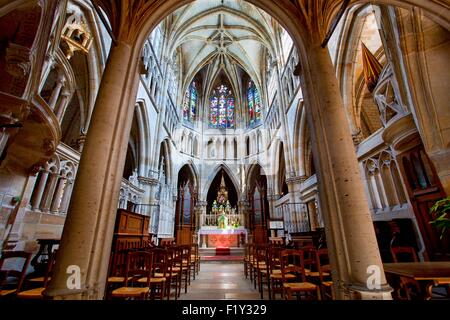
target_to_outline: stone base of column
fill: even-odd
[[[359,285],[347,285],[344,290],[346,291],[344,296],[351,300],[392,300],[391,292],[394,290],[390,286],[386,284],[379,289],[369,290],[367,287]]]
[[[43,293],[44,299],[49,300],[99,300],[103,299],[103,293],[100,293],[101,290],[97,287],[98,288],[84,289],[64,289],[60,290],[56,289],[46,289]]]

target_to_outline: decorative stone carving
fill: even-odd
[[[84,53],[84,54],[88,54],[93,41],[92,35],[89,31],[88,26],[76,16],[72,14],[68,19],[62,36],[64,53],[69,61],[73,56],[76,51],[80,51]]]
[[[382,137],[386,144],[390,144],[392,147],[398,154],[404,151],[421,143],[421,139],[413,118],[412,114],[407,114],[406,116],[400,117],[394,121],[390,122],[383,132]]]
[[[128,179],[130,183],[134,185],[138,185],[138,174],[136,169],[135,169],[132,174],[129,178],[130,179]]]
[[[299,184],[304,182],[307,178],[306,176],[291,176],[287,178],[286,181],[287,184]]]
[[[6,54],[5,61],[6,59],[6,64],[5,68],[8,73],[14,77],[19,79],[23,79],[29,75],[31,68],[31,52],[30,48],[18,45],[10,42],[6,50]]]
[[[355,146],[360,144],[364,139],[364,137],[362,133],[361,129],[359,129],[358,132],[352,134],[352,136],[353,142]]]
[[[52,154],[56,152],[56,148],[57,146],[54,140],[52,139],[45,139],[43,144],[43,148],[46,154]]]
[[[86,141],[86,134],[80,134],[75,143],[75,146],[78,151],[81,152],[83,148]]]
[[[144,177],[140,176],[139,178],[138,176],[138,181],[142,184],[147,185],[154,186],[159,184],[159,180],[154,178],[146,177]]]
[[[45,165],[45,163],[41,162],[39,162],[35,164],[28,169],[28,175],[31,176],[35,176]]]
[[[405,114],[405,110],[402,105],[397,90],[396,81],[394,76],[393,69],[389,63],[383,70],[379,76],[378,83],[374,90],[374,99],[379,109],[383,125],[386,126],[393,118],[401,116]]]

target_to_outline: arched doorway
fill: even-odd
[[[253,236],[253,240],[255,244],[263,244],[268,242],[268,236],[267,221],[270,216],[269,211],[269,205],[267,197],[267,178],[263,170],[260,165],[256,164],[250,170],[248,178],[248,185],[249,215],[249,227]]]
[[[177,191],[178,189],[176,208],[176,213],[175,220],[176,224],[175,229],[175,235],[177,244],[191,244],[193,233],[195,229],[195,207],[197,200],[197,188],[194,170],[189,165],[185,165],[180,169],[178,176]]]
[[[219,170],[219,171],[211,183],[208,191],[207,198],[207,213],[211,212],[214,201],[217,200],[218,193],[220,190],[222,185],[224,185],[226,189],[227,193],[227,199],[230,203],[231,208],[237,208],[238,198],[237,192],[233,182],[227,172],[223,168]]]

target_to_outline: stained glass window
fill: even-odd
[[[194,80],[186,91],[184,99],[183,108],[183,117],[184,121],[193,123],[196,119],[198,100],[197,84]]]
[[[256,125],[260,123],[262,118],[261,111],[261,100],[259,92],[255,85],[253,81],[249,81],[248,86],[247,96],[248,100],[249,122],[250,125]]]
[[[224,129],[231,128],[235,128],[235,100],[231,90],[225,85],[221,85],[214,90],[210,98],[209,127],[212,128]]]

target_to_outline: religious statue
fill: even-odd
[[[130,176],[128,180],[129,180],[130,183],[136,186],[138,185],[138,174],[137,169],[134,169],[131,176]]]
[[[221,229],[226,229],[228,226],[228,219],[225,214],[222,214],[218,219],[218,227]]]

